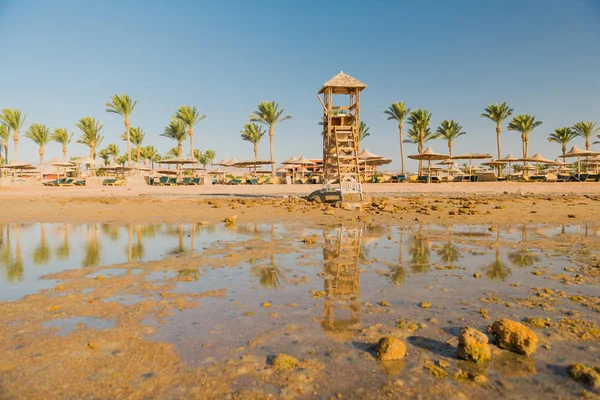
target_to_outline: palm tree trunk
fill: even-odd
[[[178,158],[181,158],[182,156],[182,142],[178,142]]]
[[[40,172],[40,181],[43,180],[42,164],[43,162],[44,149],[43,146],[40,146],[39,153],[40,158],[39,162]]]
[[[18,143],[19,139],[18,135],[18,131],[15,130],[13,138],[14,144],[13,161],[18,161]]]
[[[401,173],[404,174],[405,172],[404,156],[403,141],[403,124],[404,123],[400,122],[399,127],[400,151],[401,155]]]
[[[8,162],[8,144],[7,142],[4,146],[5,156],[4,164],[7,164]]]
[[[275,177],[274,160],[274,155],[273,142],[274,130],[272,125],[270,125],[269,128],[270,151],[270,159],[273,163],[271,165],[271,170],[272,168],[271,175]]]
[[[62,149],[64,161],[67,161],[67,149],[66,144],[63,144],[63,148]]]
[[[452,158],[452,149],[453,145],[452,141],[448,141],[449,157]]]
[[[567,146],[566,143],[563,143],[562,146],[562,155],[565,155],[566,154],[566,150]],[[564,159],[563,160],[564,162]]]
[[[500,160],[501,158],[501,138],[500,140],[501,132],[501,127],[499,123],[496,128],[497,138],[497,145],[498,153],[497,160]]]
[[[136,149],[136,153],[137,163],[139,163],[140,162],[141,148],[139,145]]]
[[[128,162],[128,166],[131,166],[131,146],[130,137],[129,124],[129,120],[127,117],[124,122],[125,123],[126,131],[127,150]]]
[[[190,152],[192,161],[195,161],[194,149],[193,142],[193,129],[191,126],[189,130],[190,144]]]
[[[258,143],[254,143],[254,157],[257,158],[258,158]]]

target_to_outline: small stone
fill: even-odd
[[[227,226],[235,224],[235,223],[237,219],[237,215],[233,215],[235,216],[230,216],[225,218],[223,221],[225,224]]]
[[[430,308],[432,307],[432,303],[430,302],[421,302],[419,305],[419,307],[424,308],[422,309]]]
[[[383,307],[387,307],[391,305],[388,302],[384,301],[380,301],[378,304]]]
[[[400,360],[405,356],[406,352],[406,345],[400,340],[396,338],[390,337],[384,337],[379,340],[376,346],[376,358],[380,360],[385,361]]]
[[[504,318],[497,321],[490,327],[490,331],[494,337],[498,346],[507,350],[521,354],[529,355],[535,352],[538,340],[537,336],[531,330],[521,323]]]
[[[473,274],[473,277],[477,279],[481,277],[482,275],[481,273],[477,272]]]
[[[97,343],[95,342],[92,341],[88,342],[87,346],[92,350],[96,350],[98,347]]]
[[[469,327],[466,327],[461,329],[458,339],[459,340],[459,344],[457,348],[457,356],[462,359],[471,360],[478,362],[489,360],[491,357],[491,351],[488,344],[488,338],[484,333]]]
[[[275,356],[272,361],[273,368],[280,371],[285,371],[293,369],[297,367],[299,363],[299,359],[284,353],[282,353]]]
[[[263,302],[262,305],[263,308],[269,308],[271,307],[271,303],[267,302]]]
[[[567,367],[567,372],[571,378],[578,382],[597,388],[600,387],[600,367],[592,368],[578,363],[574,363]]]

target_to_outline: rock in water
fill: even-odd
[[[576,381],[589,385],[596,388],[600,387],[600,367],[592,368],[588,367],[584,365],[575,363],[570,365],[567,369],[568,375]]]
[[[462,359],[468,360],[472,360],[477,362],[489,360],[491,357],[491,351],[488,344],[488,338],[484,333],[469,327],[461,328],[460,336],[458,337],[459,343],[457,350],[457,356]]]
[[[382,337],[378,342],[376,346],[376,358],[380,360],[385,361],[400,360],[405,356],[406,352],[406,345],[400,340],[396,338],[390,337]]]
[[[491,326],[490,331],[494,337],[498,346],[507,350],[521,354],[529,355],[535,352],[538,340],[536,335],[527,327],[520,323],[505,318],[497,321]]]
[[[299,360],[292,356],[288,355],[284,353],[282,353],[275,356],[272,361],[272,364],[275,369],[280,371],[284,371],[293,369],[298,366]]]

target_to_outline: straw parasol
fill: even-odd
[[[431,161],[440,160],[444,160],[448,159],[449,156],[444,154],[436,153],[430,148],[432,147],[428,147],[426,150],[421,153],[412,155],[407,156],[412,159],[419,160],[427,160],[429,163],[429,168],[431,165]],[[421,171],[418,172],[421,173]]]
[[[224,159],[225,160],[222,160],[218,162],[213,163],[213,165],[220,166],[229,166],[229,161]]]
[[[365,147],[358,156],[359,159],[362,160],[366,160],[379,159],[384,158],[371,152],[367,149]]]
[[[382,157],[382,158],[371,159],[367,160],[364,161],[365,165],[372,166],[380,166],[390,164],[392,161],[392,159]]]
[[[536,164],[535,171],[536,169],[536,176],[539,172],[539,163],[552,164],[554,164],[554,160],[549,159],[544,157],[539,153],[537,153],[533,155],[534,156],[519,159],[519,161],[521,161],[525,163],[528,162],[535,162]]]
[[[30,167],[31,165],[30,163],[15,161],[11,161],[10,163],[6,164],[0,166],[0,168],[13,169],[23,169],[27,167]]]
[[[103,165],[105,161],[101,160],[92,158],[89,156],[87,156],[80,159],[73,161],[73,163],[81,165],[85,164],[88,165]]]
[[[256,170],[257,166],[262,165],[270,165],[274,164],[274,162],[269,160],[266,160],[258,158],[254,158],[249,160],[243,161],[239,161],[233,165],[235,166],[233,167],[237,167],[254,169],[253,173],[256,173]]]
[[[581,157],[584,156],[584,157],[588,157],[600,155],[600,153],[598,152],[593,152],[588,150],[584,150],[577,147],[578,146],[573,146],[570,151],[560,157],[564,158],[577,157],[577,172],[579,175],[580,171]]]
[[[283,162],[282,161],[282,165],[292,165],[297,164],[298,160],[295,156],[293,156],[287,160]]]
[[[468,153],[457,156],[450,157],[455,160],[457,159],[469,160],[469,172],[471,172],[472,168],[472,160],[477,159],[490,159],[494,157],[490,154],[486,153]]]
[[[312,161],[308,160],[305,156],[301,156],[295,163],[297,165],[304,166],[309,165],[313,165],[316,164]],[[301,170],[302,177],[304,177],[305,170],[303,167]]]

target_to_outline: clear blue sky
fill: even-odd
[[[324,82],[341,70],[369,85],[362,95],[362,116],[373,132],[362,144],[373,152],[395,159],[389,170],[399,168],[397,126],[381,113],[391,102],[404,101],[410,108],[427,108],[433,112],[432,129],[443,119],[457,119],[469,134],[456,140],[454,154],[469,151],[496,152],[494,124],[478,116],[488,103],[506,101],[519,113],[530,113],[545,123],[531,134],[530,149],[554,158],[560,147],[545,140],[552,129],[586,119],[600,122],[600,0],[590,0],[420,1],[198,1],[57,1],[0,0],[0,107],[20,108],[28,114],[26,125],[37,121],[53,128],[66,127],[80,135],[74,124],[81,116],[96,116],[104,125],[105,145],[115,142],[126,148],[117,138],[124,130],[120,117],[106,113],[104,105],[113,93],[127,93],[139,102],[131,120],[147,132],[146,141],[165,151],[175,144],[159,136],[174,110],[181,104],[195,105],[207,118],[196,128],[195,147],[216,149],[217,158],[252,158],[252,145],[240,139],[239,132],[260,100],[276,100],[294,118],[276,127],[275,150],[279,162],[291,156],[320,157],[321,137],[318,122],[322,111],[315,94]],[[503,130],[503,152],[520,153],[520,134]],[[20,160],[36,161],[38,148],[25,137],[20,142]],[[71,155],[84,155],[88,149],[74,142],[69,149]],[[46,159],[60,154],[59,144],[49,144]],[[438,140],[429,143],[436,151],[446,152],[446,143]],[[260,145],[260,157],[269,157],[266,137]],[[407,154],[416,152],[415,146],[406,144]]]

